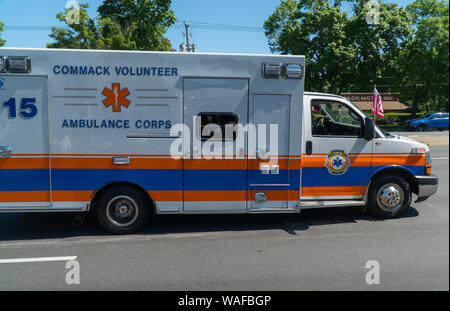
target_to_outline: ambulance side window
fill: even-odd
[[[315,136],[329,136],[362,137],[362,118],[348,106],[342,103],[333,101],[313,100],[311,104],[311,113],[312,135]]]
[[[238,124],[238,118],[236,114],[229,112],[202,112],[197,115],[201,122],[198,121],[196,133],[197,133],[197,138],[203,141],[209,140],[218,141],[232,141],[236,140],[237,132],[237,127],[233,127]]]

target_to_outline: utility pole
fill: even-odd
[[[187,52],[197,52],[197,45],[194,43],[191,45],[189,41],[189,27],[190,25],[185,22],[184,21],[186,40],[186,44],[182,43],[180,45],[180,50],[181,52],[185,52],[187,49]]]
[[[189,23],[188,25],[185,21],[184,23],[185,29],[186,41],[187,47],[187,51],[190,52],[189,34]]]

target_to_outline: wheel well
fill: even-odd
[[[155,211],[155,204],[148,192],[138,185],[130,182],[126,182],[122,181],[120,182],[115,182],[105,185],[100,189],[96,191],[91,201],[90,210],[91,211],[95,210],[97,201],[106,190],[120,186],[130,186],[136,189],[146,196],[148,199],[149,205],[151,209],[151,213]]]
[[[379,171],[371,177],[370,181],[372,181],[381,176],[384,175],[388,174],[400,176],[404,178],[409,184],[411,188],[411,191],[416,194],[418,193],[418,184],[416,179],[414,175],[405,169],[398,167],[389,167]]]

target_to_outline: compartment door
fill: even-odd
[[[289,193],[291,188],[292,192],[291,198],[297,196],[291,203],[295,205],[298,199],[298,180],[290,177],[289,136],[290,138],[290,118],[291,96],[279,94],[254,94],[253,99],[252,114],[250,120],[255,127],[249,129],[249,142],[255,142],[256,148],[255,156],[249,160],[249,202],[250,200],[249,208],[258,210],[277,209],[284,209],[289,207]]]
[[[188,128],[190,133],[184,133],[186,142],[186,135],[189,135],[189,142],[184,145],[185,154],[190,157],[183,160],[184,212],[214,211],[241,212],[246,212],[247,178],[247,131],[240,129],[228,138],[223,135],[209,135],[209,129],[214,130],[220,129],[224,135],[226,125],[238,125],[245,127],[248,121],[248,79],[200,78],[184,78],[184,123]]]
[[[21,208],[38,207],[51,207],[49,153],[48,130],[47,84],[47,78],[42,76],[18,76],[0,75],[0,210],[17,210]]]

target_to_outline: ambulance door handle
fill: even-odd
[[[114,165],[129,165],[130,163],[130,158],[128,157],[113,157],[112,160]]]
[[[262,159],[266,159],[270,156],[269,155],[266,148],[264,147],[259,147],[261,148],[257,148],[256,151],[257,158]]]
[[[10,147],[6,146],[0,146],[0,157],[8,157],[10,156],[12,152]]]
[[[307,155],[311,155],[312,153],[312,141],[306,141],[306,153]]]

